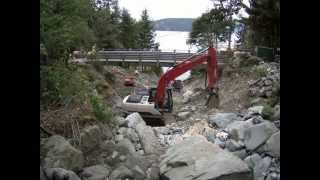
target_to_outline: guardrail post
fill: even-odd
[[[139,64],[140,65],[142,70],[143,70],[142,62],[141,59],[142,59],[141,56],[141,52],[138,52]]]

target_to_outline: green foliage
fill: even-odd
[[[249,15],[248,19],[244,18],[247,25],[251,28],[247,32],[247,37],[252,44],[271,47],[280,47],[280,0],[271,0],[267,1],[261,0],[250,0],[250,7],[246,7],[246,11]]]
[[[72,51],[82,49],[88,52],[95,43],[98,49],[103,48],[149,48],[154,47],[158,44],[154,44],[154,35],[152,23],[149,19],[146,9],[142,12],[142,20],[138,23],[132,18],[127,10],[120,11],[117,0],[40,0],[40,43],[46,51],[48,58],[53,61],[63,61],[67,62]]]
[[[118,40],[119,33],[118,26],[118,19],[117,15],[114,14],[109,7],[100,7],[92,13],[92,17],[90,23],[93,31],[97,40],[96,42],[98,47],[101,48],[118,48],[122,47],[122,46]]]
[[[138,48],[142,49],[146,48],[149,49],[155,47],[154,39],[155,33],[154,35],[153,25],[149,18],[148,14],[146,9],[144,10],[143,11],[141,17],[141,21],[139,21],[137,25],[138,27]]]
[[[255,74],[259,77],[266,77],[268,75],[268,71],[266,67],[264,66],[255,66],[254,71]]]
[[[121,18],[121,22],[119,25],[120,34],[119,39],[123,46],[123,47],[128,49],[131,48],[137,48],[137,38],[138,40],[137,28],[138,28],[135,21],[130,15],[128,11],[129,10],[123,9],[122,11]]]
[[[247,57],[249,58],[240,58],[240,62],[239,66],[242,67],[251,67],[258,64],[258,60],[257,57],[251,56]]]
[[[274,113],[274,109],[269,105],[264,105],[262,112],[262,116],[264,119],[268,119],[268,120],[272,118],[270,117],[272,117]]]
[[[93,112],[97,120],[104,123],[110,123],[113,117],[113,114],[110,108],[104,103],[102,98],[100,96],[96,95],[91,95],[90,100],[93,110]]]
[[[104,71],[106,72],[103,72],[105,80],[112,83],[115,83],[116,78],[115,75],[108,71]]]
[[[227,20],[225,15],[222,10],[217,9],[213,9],[209,12],[205,13],[200,17],[195,20],[192,24],[192,30],[189,37],[188,42],[189,44],[193,44],[202,47],[208,47],[208,46],[213,44],[214,42],[217,46],[218,41],[224,41],[226,40],[228,29],[227,31],[227,26],[230,26],[231,21]]]
[[[49,59],[60,60],[65,60],[69,57],[69,53],[74,49],[81,46],[86,47],[90,47],[94,39],[93,34],[87,23],[90,10],[90,4],[89,0],[40,0],[40,41],[45,47],[47,51]]]
[[[102,63],[100,62],[94,61],[90,63],[92,64],[92,65],[97,72],[102,73],[104,72],[104,68]]]
[[[82,70],[74,65],[65,66],[60,63],[49,66],[45,66],[41,67],[40,72],[40,103],[45,106],[49,105],[62,106],[70,105],[68,104],[82,103],[87,97],[88,92],[90,92],[91,88],[89,82],[88,84],[88,79],[82,71]]]

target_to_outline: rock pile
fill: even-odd
[[[121,126],[114,135],[108,128],[102,126],[100,127],[96,125],[85,128],[80,134],[81,142],[78,147],[72,146],[67,140],[60,136],[56,135],[49,138],[42,143],[42,157],[40,164],[40,179],[47,180],[62,180],[66,179],[73,180],[80,180],[80,178],[86,180],[101,180],[108,179],[112,180],[125,179],[134,179],[138,180],[151,179],[159,179],[159,174],[158,159],[161,148],[156,136],[152,128],[146,124],[138,113],[133,113],[125,119],[117,118],[121,122]]]
[[[254,110],[259,111],[259,108],[254,108],[246,114],[242,115],[238,115],[231,113],[219,113],[208,118],[208,122],[214,126],[218,127],[217,131],[226,133],[225,138],[219,138],[218,133],[215,134],[215,144],[237,156],[245,161],[253,172],[255,180],[267,178],[268,179],[280,179],[280,131],[274,123],[263,119],[259,113],[252,111]]]
[[[174,180],[181,180],[196,179],[200,180],[211,179],[219,179],[242,180],[251,180],[251,174],[250,170],[246,164],[241,160],[230,153],[221,149],[220,147],[207,141],[204,136],[192,136],[194,137],[189,137],[180,143],[170,147],[167,151],[162,157],[162,160],[160,164],[160,173],[163,179]]]
[[[263,97],[267,98],[272,96],[273,94],[277,94],[280,89],[280,84],[279,86],[280,80],[280,68],[278,63],[261,63],[258,67],[267,71],[267,75],[259,78],[258,80],[248,82],[249,86],[249,95],[252,97]]]

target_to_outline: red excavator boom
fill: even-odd
[[[159,82],[158,81],[157,91],[155,99],[156,106],[158,107],[162,107],[164,103],[166,89],[170,82],[174,80],[177,77],[198,65],[202,64],[206,62],[207,62],[207,81],[208,79],[207,87],[211,92],[215,87],[217,80],[217,66],[216,51],[213,47],[209,47],[209,48],[196,55],[192,56],[184,61],[178,64],[171,69],[169,70],[161,76]]]

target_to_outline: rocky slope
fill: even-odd
[[[72,139],[57,135],[41,139],[40,156],[40,179],[47,180],[68,179],[72,180],[83,179],[87,180],[122,179],[167,179],[171,180],[194,179],[202,180],[209,179],[221,180],[225,179],[250,180],[248,179],[258,180],[262,179],[273,180],[280,179],[280,100],[279,87],[280,73],[279,64],[265,63],[260,59],[244,54],[237,54],[231,63],[225,70],[219,82],[220,90],[220,109],[207,109],[204,105],[207,96],[203,90],[204,82],[203,77],[195,77],[185,83],[183,93],[174,92],[174,111],[166,121],[166,126],[158,127],[149,127],[138,113],[134,113],[125,118],[118,116],[114,117],[117,123],[114,127],[101,123],[94,123],[86,126],[80,131],[81,143],[74,143]],[[106,67],[106,70],[116,75],[115,86],[111,88],[113,96],[106,98],[111,104],[118,104],[124,94],[119,94],[123,90],[128,92],[135,90],[122,86],[121,81],[126,69]],[[157,77],[141,73],[138,78],[138,84],[145,85],[155,85]],[[117,105],[112,108],[117,112]]]

